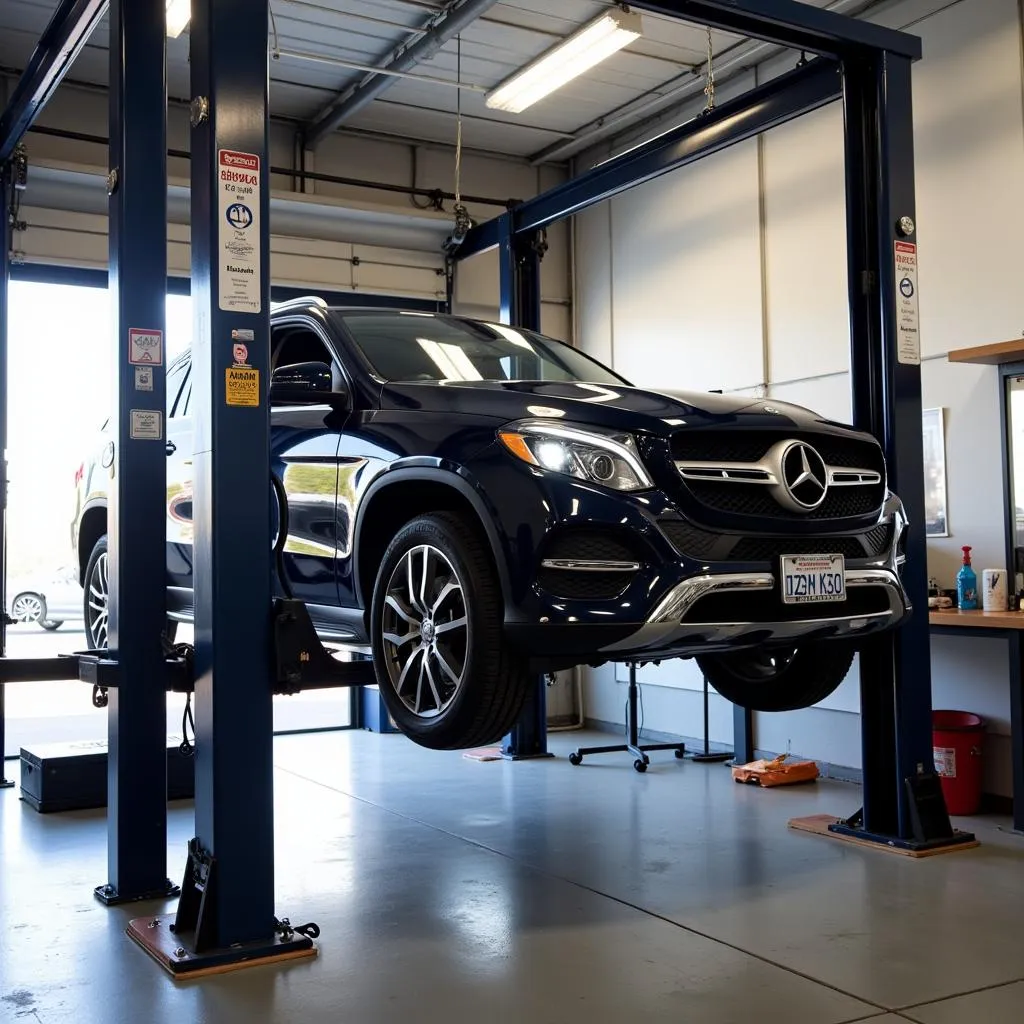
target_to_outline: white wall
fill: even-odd
[[[444,298],[443,258],[439,246],[428,263],[420,253],[397,252],[385,242],[374,245],[364,235],[348,237],[334,229],[318,235],[313,225],[305,235],[286,235],[273,228],[271,272],[274,283],[423,297]],[[31,163],[106,171],[106,146],[30,133],[26,139],[30,162],[30,186],[23,199],[30,230],[15,237],[15,248],[25,253],[28,260],[101,267],[106,263],[106,218],[101,211],[84,220],[85,212],[39,211],[33,204]],[[308,171],[377,182],[454,190],[454,150],[450,147],[421,145],[336,133],[305,158]],[[528,198],[564,179],[563,168],[533,168],[527,163],[470,151],[462,156],[462,191],[497,199]],[[557,336],[571,341],[569,226],[560,224],[549,232],[550,249],[542,264],[543,325]],[[41,126],[107,136],[107,100],[103,91],[63,85],[38,120]],[[328,217],[333,206],[350,205],[367,211],[427,218],[406,194],[308,180],[305,198],[319,197]],[[497,264],[493,254],[473,260],[456,270],[456,307],[461,311],[494,317],[498,303]],[[295,126],[275,121],[270,129],[270,164],[289,169],[296,167]],[[189,150],[188,110],[173,103],[168,111],[168,144],[171,149]],[[187,217],[169,232],[171,272],[188,270]],[[271,175],[271,189],[282,196],[301,188],[295,176],[281,173]],[[191,167],[186,159],[170,158],[168,176],[187,184]],[[502,209],[492,205],[468,204],[471,215],[480,221],[497,215]]]
[[[578,325],[581,345],[639,382],[670,387],[749,389],[762,385],[770,396],[805,404],[840,420],[850,418],[842,120],[837,104],[633,191],[576,219]],[[931,0],[910,0],[885,8],[877,19],[923,36],[925,58],[914,67],[914,87],[924,404],[946,408],[949,538],[929,540],[929,572],[951,586],[962,544],[974,545],[977,567],[1004,565],[1003,500],[996,368],[948,364],[944,354],[954,348],[1018,337],[1024,329],[1015,241],[1024,234],[1024,115],[1022,107],[1021,28],[1017,0],[962,0],[939,11]],[[990,723],[987,789],[1010,794],[1006,649],[1002,640],[933,639],[934,705],[979,711]],[[857,678],[854,674],[820,707],[783,715],[757,715],[755,726],[758,748],[799,753],[839,765],[861,767]],[[644,670],[646,727],[663,732],[695,736],[700,730],[700,676],[690,664],[678,662]],[[624,673],[608,667],[590,673],[585,697],[588,718],[623,721]],[[712,696],[712,738],[731,741],[731,717],[727,703]],[[586,155],[581,166],[607,155],[607,149]],[[785,68],[776,61],[762,76]]]

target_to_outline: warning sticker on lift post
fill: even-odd
[[[899,363],[911,365],[921,365],[917,261],[917,247],[915,243],[895,241],[895,258],[897,357]]]
[[[226,369],[226,402],[227,406],[252,407],[258,407],[260,403],[260,387],[259,370],[245,366],[231,366]]]
[[[135,439],[162,440],[162,414],[159,410],[133,409],[130,413],[130,438]]]
[[[219,149],[218,158],[218,206],[219,308],[225,312],[261,313],[260,192],[261,172],[259,155]]]
[[[163,331],[130,328],[128,332],[129,340],[129,363],[133,365],[161,365],[163,360]]]

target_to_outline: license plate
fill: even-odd
[[[799,555],[781,556],[781,577],[782,599],[785,604],[840,602],[846,600],[845,579],[845,560],[843,555]]]

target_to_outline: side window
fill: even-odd
[[[320,336],[310,328],[292,325],[279,327],[272,331],[271,365],[272,372],[280,367],[307,362],[323,362],[333,367],[337,367],[337,362]]]
[[[167,372],[166,381],[166,405],[168,418],[184,415],[183,406],[183,399],[185,391],[190,388],[189,375],[190,363],[184,360],[171,366]]]

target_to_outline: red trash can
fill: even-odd
[[[961,711],[937,710],[933,712],[933,751],[936,772],[939,776],[948,812],[953,815],[970,815],[978,812],[981,800],[983,779],[982,766],[982,748],[985,724],[981,716]]]

